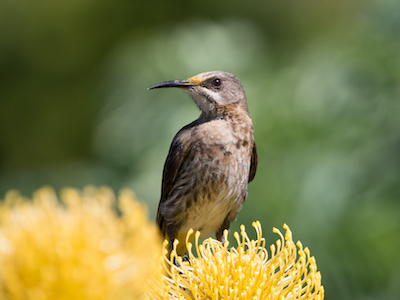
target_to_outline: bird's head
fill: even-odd
[[[165,81],[149,87],[148,90],[157,88],[172,87],[177,87],[186,90],[193,98],[198,106],[204,114],[215,116],[216,115],[225,114],[233,110],[242,110],[248,114],[248,111],[246,97],[244,90],[239,79],[232,74],[220,71],[213,71],[211,72],[205,72],[186,79]]]

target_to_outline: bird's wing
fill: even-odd
[[[256,173],[258,161],[257,151],[256,146],[256,144],[253,138],[253,145],[251,157],[250,171],[249,176],[248,182],[251,182],[254,178]]]
[[[196,123],[196,121],[182,128],[176,135],[173,140],[167,157],[164,166],[163,172],[162,187],[160,203],[159,203],[156,222],[160,228],[165,237],[166,236],[165,229],[166,225],[164,219],[161,214],[160,209],[161,204],[167,199],[176,179],[179,169],[186,157],[190,146],[190,139],[191,129]]]

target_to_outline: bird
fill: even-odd
[[[160,229],[162,234],[169,242],[171,252],[176,238],[179,242],[176,248],[177,255],[184,256],[187,251],[185,242],[187,233],[190,229],[201,232],[201,236],[215,233],[216,239],[224,245],[225,241],[224,230],[229,230],[230,224],[235,220],[248,194],[247,189],[248,185],[255,177],[258,161],[256,145],[253,134],[254,128],[249,113],[245,92],[239,79],[232,74],[221,71],[211,71],[202,73],[183,80],[169,80],[150,86],[148,90],[171,87],[179,88],[188,92],[201,111],[198,119],[180,129],[173,139],[164,165],[160,200],[158,208],[156,222]],[[192,236],[188,241],[194,241]]]

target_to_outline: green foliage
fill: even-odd
[[[42,185],[82,187],[87,184],[107,184],[114,188],[131,187],[148,203],[154,217],[158,201],[163,163],[173,136],[182,126],[197,118],[199,112],[188,96],[180,90],[147,91],[146,87],[160,81],[188,77],[204,71],[219,69],[237,74],[246,91],[259,154],[259,168],[256,178],[250,185],[248,198],[233,227],[259,219],[266,228],[288,223],[299,239],[310,248],[317,259],[327,297],[334,299],[396,299],[400,291],[400,258],[398,251],[400,244],[400,117],[400,2],[395,0],[355,1],[281,1],[249,2],[244,7],[241,1],[203,1],[201,5],[176,1],[137,3],[122,0],[53,2],[42,0],[34,4],[6,1],[0,2],[0,65],[1,71],[0,111],[0,194],[14,187],[28,194]]]

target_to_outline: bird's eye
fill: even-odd
[[[216,78],[212,81],[213,86],[215,87],[219,87],[220,86],[222,82],[221,80],[222,79]]]

